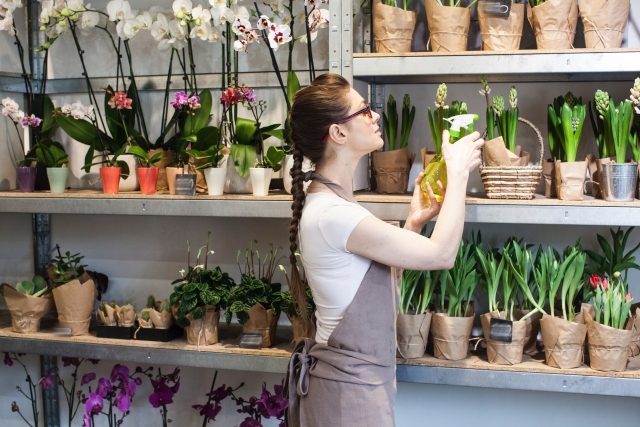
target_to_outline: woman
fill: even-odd
[[[446,196],[440,207],[429,187],[430,201],[424,200],[419,184],[423,174],[418,177],[404,228],[395,227],[375,217],[354,201],[352,191],[353,174],[360,158],[384,146],[379,126],[380,115],[372,111],[359,94],[338,74],[324,74],[296,94],[291,110],[291,124],[294,164],[291,172],[293,201],[290,231],[290,259],[295,276],[298,242],[305,273],[316,304],[316,338],[306,340],[297,347],[290,361],[287,384],[289,396],[288,426],[385,427],[394,425],[395,373],[395,291],[392,286],[389,266],[420,270],[448,269],[453,266],[464,224],[466,186],[469,174],[480,162],[480,149],[483,143],[476,132],[450,145],[446,131],[442,148],[449,179]],[[301,282],[294,276],[290,287],[301,307],[305,307]],[[440,212],[430,239],[420,235],[423,226]],[[304,155],[316,166],[313,174],[304,174],[301,169]],[[306,197],[303,189],[304,178],[312,179]]]

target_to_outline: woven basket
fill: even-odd
[[[536,134],[540,144],[539,157],[539,164],[530,166],[484,166],[484,155],[483,157],[482,164],[479,169],[486,195],[489,199],[520,199],[527,200],[533,198],[538,186],[542,173],[542,163],[544,156],[544,142],[541,134],[539,130],[534,124],[527,120],[522,118],[518,118],[519,121],[526,124],[532,128]]]

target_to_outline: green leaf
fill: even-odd
[[[54,128],[56,124],[56,120],[53,115],[55,108],[51,99],[49,96],[45,95],[44,100],[43,122],[41,132],[44,133],[48,132]]]
[[[295,95],[301,86],[298,78],[296,74],[293,70],[289,70],[287,78],[287,94],[289,105],[293,105],[293,99]]]
[[[198,131],[196,141],[192,142],[191,148],[198,150],[205,150],[210,147],[218,145],[218,138],[219,136],[218,127],[208,126],[203,128]]]
[[[16,290],[21,293],[25,295],[31,295],[33,294],[35,290],[35,286],[33,282],[28,280],[24,280],[19,282],[16,284]]]
[[[249,145],[253,145],[255,143],[256,125],[256,121],[248,119],[239,117],[236,122],[236,129],[235,136],[237,144]]]
[[[98,138],[98,131],[92,124],[84,120],[75,118],[68,116],[57,116],[56,121],[64,131],[68,135],[73,139],[81,143],[88,145],[93,146]]]
[[[234,162],[236,170],[241,177],[246,177],[249,173],[249,168],[253,167],[256,163],[257,155],[255,147],[250,145],[236,144],[232,144],[230,151],[230,155]]]
[[[206,89],[199,93],[201,107],[193,113],[188,114],[185,120],[184,127],[184,135],[189,136],[197,134],[203,128],[208,125],[210,119],[212,106],[212,98],[210,90]]]
[[[265,163],[275,171],[279,171],[282,165],[281,163],[285,156],[285,152],[279,147],[274,146],[270,146],[265,155]]]

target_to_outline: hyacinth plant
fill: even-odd
[[[399,301],[399,313],[414,315],[423,314],[427,312],[431,304],[435,290],[442,274],[440,271],[427,271],[403,270],[400,282]]]
[[[594,293],[593,304],[595,315],[595,321],[600,324],[618,329],[625,329],[627,321],[631,315],[630,309],[633,302],[633,296],[628,290],[626,284],[620,277],[620,273],[616,272],[610,279],[606,276],[602,277],[595,274],[590,276],[589,281]]]
[[[5,366],[10,367],[17,363],[22,367],[26,376],[25,380],[28,388],[27,392],[20,386],[16,386],[17,391],[28,400],[31,408],[31,419],[26,418],[30,416],[20,408],[19,404],[15,401],[11,401],[11,412],[17,413],[26,424],[31,427],[39,427],[39,412],[38,408],[39,394],[40,387],[43,391],[54,385],[56,376],[55,371],[50,371],[43,377],[35,381],[27,368],[26,363],[20,358],[25,355],[21,353],[12,353],[4,352],[3,362]]]
[[[395,98],[390,94],[388,98],[386,112],[383,112],[383,127],[385,139],[387,142],[389,151],[406,147],[409,142],[409,138],[415,115],[415,107],[411,103],[410,94],[405,94],[403,98],[402,109],[402,118],[400,130],[400,134],[398,134],[398,113]]]
[[[566,162],[575,162],[577,158],[577,153],[581,138],[584,123],[586,116],[586,108],[581,98],[576,98],[570,91],[566,95],[557,97],[554,99],[553,103],[548,105],[547,111],[548,127],[548,142],[553,160],[560,160]]]
[[[427,109],[429,125],[436,155],[441,156],[442,138],[442,134],[445,129],[449,129],[451,125],[446,119],[461,114],[467,114],[467,103],[455,100],[450,106],[446,104],[447,91],[448,91],[446,84],[442,82],[437,89],[434,110]]]
[[[192,408],[197,411],[203,417],[202,427],[206,427],[209,422],[215,422],[215,420],[222,408],[222,401],[229,397],[234,397],[234,392],[244,386],[244,383],[239,384],[236,388],[233,388],[224,384],[216,388],[215,386],[218,373],[216,370],[208,393],[206,393],[207,401],[203,404],[196,404],[192,405]]]
[[[632,122],[631,132],[629,142],[634,162],[640,163],[640,142],[639,144],[640,136],[640,78],[635,78],[633,87],[630,90],[630,95],[629,100],[631,101],[635,113]]]
[[[464,7],[469,8],[473,6],[477,1],[478,0],[472,0],[468,2],[465,4],[460,0],[433,0],[437,2],[442,6],[453,7]]]
[[[265,382],[262,386],[262,391],[259,397],[253,396],[248,399],[236,396],[232,393],[231,397],[239,408],[237,412],[242,414],[246,414],[246,418],[240,423],[238,427],[262,427],[262,419],[275,419],[280,421],[279,427],[286,427],[285,415],[288,404],[288,400],[284,395],[284,384],[274,384],[273,388],[273,392],[269,391]]]
[[[591,120],[597,144],[598,144],[600,157],[603,158],[614,156],[616,163],[625,163],[627,156],[627,148],[630,142],[632,125],[634,120],[634,105],[631,100],[627,99],[621,102],[617,106],[607,92],[598,89],[595,94],[594,106],[590,110]]]
[[[462,241],[459,246],[456,258],[452,269],[443,271],[439,281],[440,282],[439,297],[439,308],[449,316],[456,317],[463,317],[469,315],[473,294],[478,283],[478,275],[476,266],[475,251],[472,243]]]
[[[108,378],[104,377],[100,378],[95,384],[95,388],[91,388],[94,383],[95,375],[91,380],[87,382],[88,387],[84,404],[83,427],[93,427],[97,425],[103,425],[102,423],[96,424],[95,417],[106,416],[109,427],[115,427],[121,425],[124,419],[130,412],[130,408],[138,386],[142,384],[141,370],[137,370],[132,374],[127,366],[119,364],[115,364]]]
[[[499,135],[503,138],[506,148],[513,152],[516,150],[516,145],[519,113],[517,93],[515,86],[512,86],[509,91],[509,95],[508,99],[510,108],[506,108],[505,99],[501,96],[494,96],[492,100],[492,110],[495,115],[495,123],[496,123]]]
[[[637,264],[635,254],[640,247],[640,243],[627,251],[627,245],[634,227],[629,227],[625,232],[620,226],[616,229],[610,228],[611,243],[605,237],[597,233],[598,251],[586,250],[588,261],[586,268],[587,274],[603,274],[609,277],[613,277],[616,272],[621,275],[624,282],[628,281],[628,273],[630,269],[640,270],[640,265]]]

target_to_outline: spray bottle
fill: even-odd
[[[431,161],[426,165],[423,178],[420,185],[423,194],[426,200],[430,201],[429,193],[426,184],[429,183],[438,203],[442,202],[444,196],[437,183],[439,180],[446,189],[447,182],[446,165],[441,153],[437,153]],[[443,119],[450,123],[449,133],[450,135],[450,143],[454,143],[461,138],[474,131],[473,127],[473,123],[478,120],[478,114],[462,114]]]

